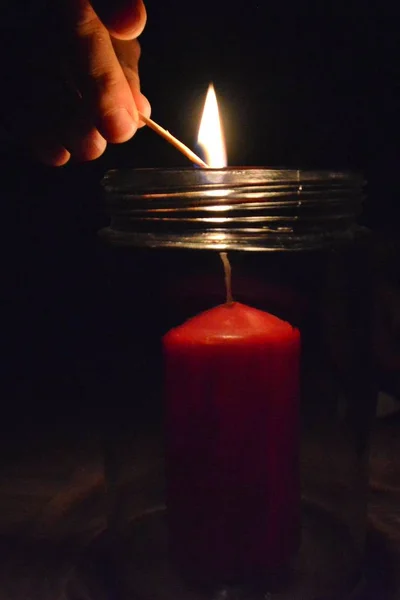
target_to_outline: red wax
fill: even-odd
[[[300,536],[299,428],[299,380],[300,334],[295,327],[267,313],[236,302],[218,306],[195,317],[166,334],[163,341],[165,358],[167,415],[167,504],[170,544],[173,555],[180,567],[189,577],[200,580],[228,580],[262,576],[286,567],[298,547]]]

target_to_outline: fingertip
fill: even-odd
[[[94,129],[80,137],[78,135],[74,140],[70,148],[73,159],[79,162],[86,162],[95,160],[103,154],[107,146],[107,142],[96,129]]]
[[[150,119],[151,113],[151,107],[150,103],[146,97],[140,92],[134,93],[134,98],[138,111],[146,117]],[[139,119],[138,128],[145,126],[145,123]]]
[[[44,147],[36,149],[35,154],[38,160],[47,166],[55,167],[59,167],[63,166],[69,162],[71,155],[69,151],[63,147],[59,146],[59,147]]]
[[[132,0],[120,9],[111,17],[107,20],[106,25],[111,35],[117,39],[125,41],[135,39],[141,35],[146,25],[147,17],[145,6],[142,0]]]
[[[138,125],[138,116],[136,110],[134,117],[130,114],[126,108],[119,108],[102,115],[99,121],[98,128],[100,132],[107,141],[113,143],[122,143],[129,140],[136,132]]]

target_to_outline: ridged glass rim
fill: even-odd
[[[244,182],[255,185],[263,183],[267,185],[309,183],[327,183],[336,184],[345,183],[358,187],[365,183],[362,174],[357,172],[341,170],[317,170],[286,168],[254,167],[229,167],[216,169],[188,167],[180,168],[164,168],[112,169],[107,171],[102,181],[103,188],[109,192],[115,191],[124,192],[142,191],[144,189],[149,189],[149,175],[154,179],[153,187],[158,188],[164,184],[171,188],[171,177],[180,177],[176,182],[176,187],[201,185],[205,186],[220,185],[232,183],[238,184],[238,179],[243,178]],[[247,181],[250,175],[253,181]]]
[[[331,243],[333,239],[348,238],[361,210],[364,195],[363,190],[365,183],[361,174],[346,171],[285,169],[258,167],[230,167],[225,169],[207,169],[187,168],[110,170],[105,176],[102,183],[111,220],[111,226],[101,231],[102,237],[116,245],[147,247],[172,247],[206,249],[247,250],[300,249]]]

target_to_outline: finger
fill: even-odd
[[[77,91],[66,68],[62,65],[58,70],[52,69],[53,77],[47,86],[44,84],[36,86],[37,94],[36,100],[28,113],[34,115],[27,129],[31,131],[31,143],[37,158],[46,164],[52,166],[61,166],[67,163],[71,157],[78,161],[89,161],[98,158],[104,151],[106,147],[106,142],[95,128],[86,114],[81,95]],[[55,71],[59,77],[54,76]]]
[[[139,42],[136,40],[123,41],[114,39],[112,41],[115,52],[132,93],[138,111],[148,117],[150,117],[151,111],[151,107],[147,98],[141,93],[140,84],[140,80],[138,71],[138,67],[141,51]],[[138,127],[142,127],[146,124],[140,120],[139,121]]]
[[[32,153],[39,161],[48,166],[57,167],[63,166],[69,162],[71,155],[67,149],[50,141],[46,143],[41,139],[36,140],[32,140]]]
[[[74,160],[81,162],[91,161],[100,157],[105,151],[107,146],[107,142],[104,138],[94,126],[90,127],[86,126],[79,127],[75,122],[70,132],[65,135],[65,146],[72,156]]]
[[[115,0],[111,3],[110,0],[92,0],[92,6],[103,23],[107,28],[113,37],[123,40],[129,40],[137,38],[142,32],[145,26],[147,18],[146,11],[143,0]]]
[[[138,121],[138,112],[131,91],[114,51],[109,33],[97,17],[89,3],[84,0],[74,0],[78,10],[74,29],[75,37],[74,41],[77,53],[77,60],[75,65],[83,98],[88,108],[89,114],[93,114],[95,123],[101,135],[108,141],[114,143],[124,142],[131,138],[137,129]]]
[[[137,96],[134,94],[135,101],[138,108],[138,111],[145,116],[145,117],[150,118],[151,114],[151,106],[148,100],[144,95],[139,92]],[[147,124],[139,118],[138,128],[142,128]]]
[[[106,148],[107,144],[106,140],[102,137],[94,125],[92,117],[88,114],[81,95],[75,87],[71,90],[73,84],[70,79],[69,84],[70,90],[73,95],[73,100],[70,104],[69,110],[63,119],[62,138],[65,147],[72,155],[74,159],[81,162],[94,160],[103,154]]]

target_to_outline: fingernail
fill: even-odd
[[[114,11],[110,17],[108,23],[110,29],[113,36],[122,40],[129,40],[136,39],[143,31],[147,18],[146,11],[143,1],[128,0],[124,3],[121,3],[118,11]]]
[[[108,141],[116,143],[126,141],[131,138],[137,129],[137,123],[124,107],[102,116],[102,134]]]

